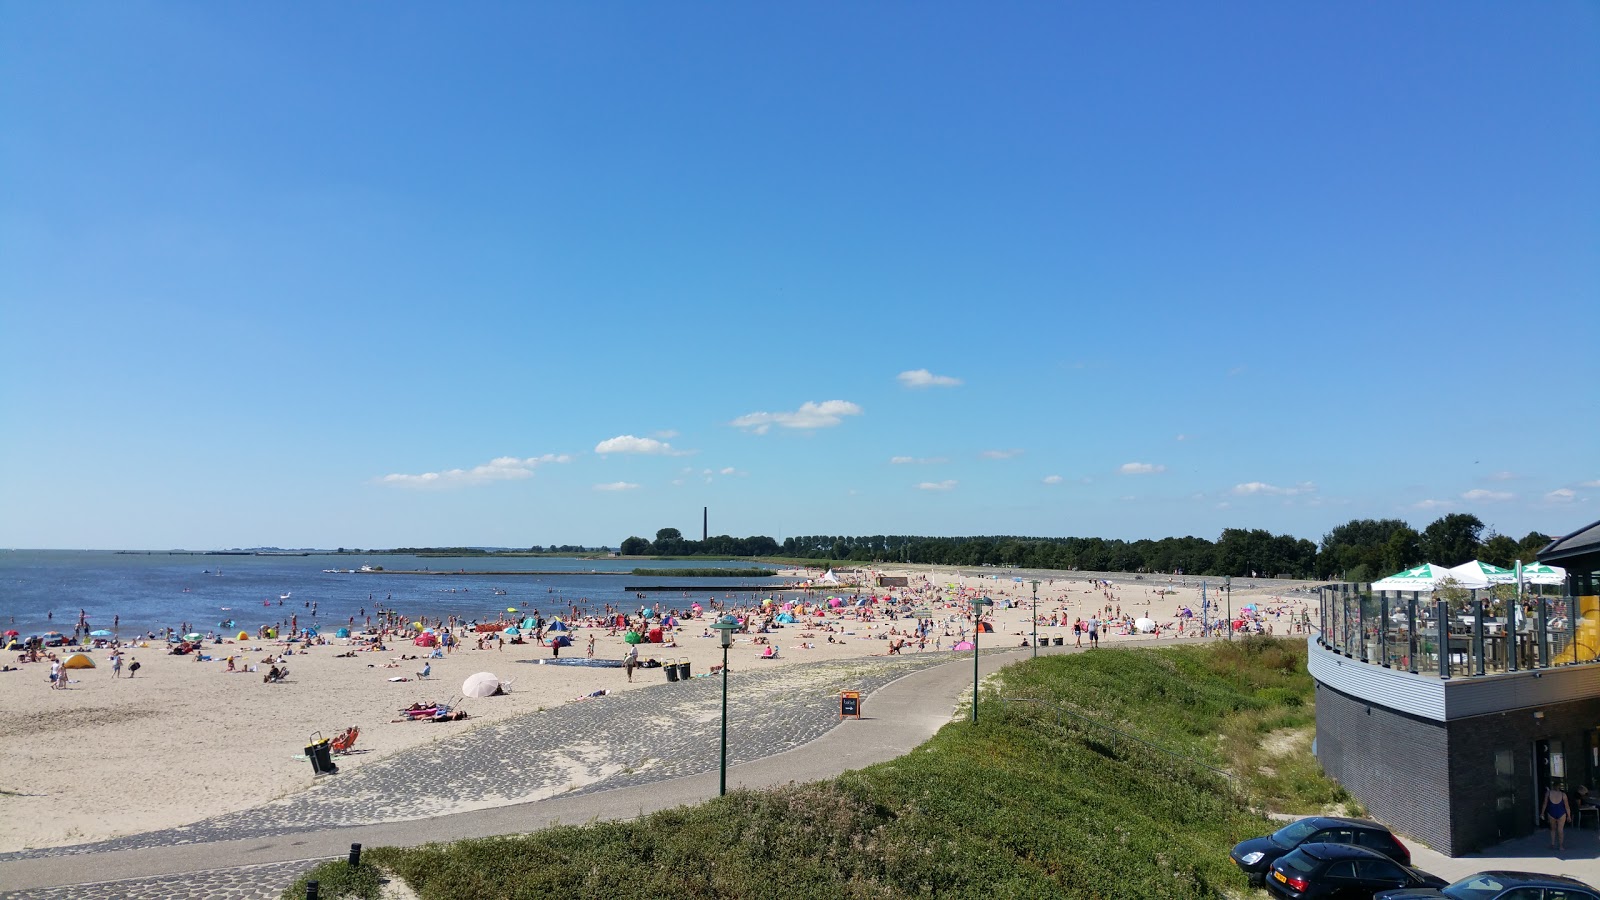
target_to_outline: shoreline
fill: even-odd
[[[432,679],[416,681],[429,650],[395,640],[383,652],[359,650],[342,639],[296,652],[285,660],[292,673],[288,684],[262,684],[266,655],[276,656],[281,644],[248,640],[204,647],[215,659],[168,655],[159,643],[124,650],[143,665],[136,678],[113,678],[105,649],[87,653],[98,668],[69,671],[68,689],[51,690],[43,663],[0,674],[10,702],[0,710],[0,727],[8,736],[0,750],[8,775],[0,784],[10,814],[0,821],[0,852],[78,844],[189,824],[223,813],[243,811],[309,789],[315,781],[302,751],[311,732],[331,736],[354,724],[361,728],[356,754],[337,758],[352,770],[447,736],[583,699],[598,690],[628,691],[663,682],[661,670],[642,670],[630,685],[622,668],[536,664],[553,652],[532,643],[478,651],[472,641],[432,664]],[[995,633],[980,636],[982,650],[1017,649],[1030,634],[1031,585],[1012,572],[975,576],[924,567],[881,566],[873,572],[909,577],[912,588],[863,588],[862,595],[895,595],[932,614],[941,632],[920,653],[962,658],[941,631],[959,629],[966,601],[949,604],[950,583],[965,595],[986,595],[1011,605],[991,614]],[[909,617],[864,619],[843,604],[824,617],[789,625],[768,635],[739,635],[730,654],[731,690],[741,669],[889,655],[890,635],[915,621]],[[1080,573],[1039,573],[1038,611],[1053,618],[1037,632],[1073,646],[1072,629],[1058,624],[1109,606],[1176,628],[1179,607],[1199,608],[1199,590],[1179,583],[1112,575],[1112,587],[1099,586]],[[468,701],[469,720],[437,726],[395,719],[401,706],[458,695],[465,676],[485,670],[512,682],[508,695]],[[684,619],[676,646],[639,644],[640,657],[686,659],[697,674],[721,663],[720,643],[702,636],[710,619]],[[596,660],[620,660],[627,644],[603,629],[579,629],[560,658],[582,657],[593,634]],[[1303,609],[1310,595],[1283,593],[1291,583],[1233,590],[1234,607],[1264,600],[1289,613]],[[1106,633],[1102,645],[1199,639],[1192,627],[1159,635]],[[764,650],[758,636],[781,648],[777,659],[755,662]],[[226,673],[224,658],[231,653],[237,665],[259,672]],[[1288,615],[1267,619],[1285,634]],[[851,596],[845,586],[828,586],[836,595]],[[903,655],[918,655],[913,643]]]

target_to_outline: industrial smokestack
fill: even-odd
[[[708,507],[703,507],[703,517],[702,538],[702,542],[708,541]]]

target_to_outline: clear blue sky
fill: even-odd
[[[151,547],[610,544],[670,526],[697,537],[705,505],[715,534],[1217,535],[1223,527],[1263,528],[1315,539],[1351,517],[1400,517],[1420,528],[1446,512],[1473,512],[1501,533],[1567,532],[1600,516],[1600,367],[1600,5],[1584,2],[1012,4],[2,3],[0,29],[0,547]]]

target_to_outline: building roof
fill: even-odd
[[[1600,557],[1600,522],[1596,522],[1564,537],[1554,540],[1535,556],[1539,562],[1554,563],[1576,557],[1594,554]]]

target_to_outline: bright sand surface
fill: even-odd
[[[339,656],[352,648],[342,639],[287,657],[290,678],[285,684],[263,684],[264,658],[281,650],[282,644],[254,641],[207,646],[213,661],[170,655],[159,645],[124,650],[143,665],[135,678],[113,678],[106,649],[89,652],[98,668],[71,670],[68,689],[50,690],[47,662],[0,674],[6,701],[0,708],[0,794],[7,814],[0,821],[0,852],[81,843],[193,823],[218,814],[245,809],[307,789],[315,779],[302,751],[313,731],[330,737],[352,724],[361,728],[356,754],[336,757],[341,769],[350,769],[467,729],[575,700],[600,689],[630,690],[664,682],[662,669],[640,669],[630,685],[622,669],[525,664],[517,660],[551,658],[551,649],[530,643],[493,650],[460,649],[433,664],[431,680],[415,681],[430,650],[390,639],[388,651]],[[1110,593],[1081,573],[1041,573],[1038,594],[1039,614],[1086,619],[1109,604],[1136,618],[1148,616],[1162,626],[1160,636],[1106,630],[1102,643],[1194,639],[1201,611],[1199,587],[1167,576],[1110,576]],[[910,576],[911,589],[861,587],[861,596],[910,596],[919,585],[926,591],[911,602],[932,612],[942,651],[930,639],[924,652],[949,654],[962,618],[965,601],[951,605],[949,585],[1022,605],[991,614],[996,633],[981,638],[982,648],[1019,647],[1027,633],[1031,585],[1014,581],[1011,573],[980,577],[922,568],[881,567],[872,573]],[[778,630],[766,637],[780,648],[779,659],[759,662],[753,635],[738,635],[729,656],[733,690],[741,669],[887,654],[889,630],[914,624],[883,615],[864,623],[847,605],[843,611]],[[466,701],[467,721],[440,724],[399,721],[399,709],[419,701],[445,701],[459,694],[465,677],[484,670],[512,682],[507,695]],[[1257,603],[1277,635],[1291,632],[1289,612],[1300,613],[1312,596],[1279,581],[1272,587],[1234,587],[1232,608]],[[674,648],[641,643],[640,658],[688,659],[697,675],[722,662],[717,639],[701,636],[708,620],[684,620]],[[602,629],[578,629],[562,657],[584,657],[589,634],[597,634],[595,658],[621,659],[627,645]],[[232,653],[240,666],[258,665],[257,673],[226,673],[224,659]],[[1040,627],[1040,634],[1073,644],[1072,629]],[[851,587],[811,593],[811,602],[858,593]],[[650,595],[664,607],[712,598]],[[1194,612],[1181,635],[1177,629],[1180,606]]]

